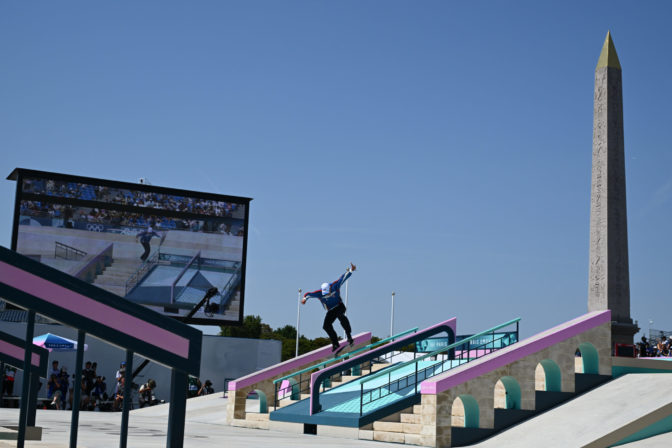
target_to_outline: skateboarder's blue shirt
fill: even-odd
[[[340,288],[345,281],[351,276],[352,272],[349,270],[342,275],[339,279],[329,284],[329,292],[325,294],[323,293],[322,289],[304,294],[304,298],[317,298],[328,311],[343,302],[340,293]]]

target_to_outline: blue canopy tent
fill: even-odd
[[[72,340],[56,335],[49,333],[47,333],[33,338],[33,344],[46,348],[49,352],[54,351],[61,352],[76,351],[78,345],[77,341]],[[88,344],[84,344],[84,350],[88,350]]]

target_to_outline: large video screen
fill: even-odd
[[[247,226],[250,199],[121,182],[18,169],[9,176],[17,181],[17,197],[12,244],[13,250],[109,291],[123,298],[146,306],[169,316],[192,323],[222,325],[241,324],[243,315]],[[198,307],[209,291],[208,298]]]

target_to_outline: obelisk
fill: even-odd
[[[595,71],[594,112],[590,228],[590,254],[588,310],[593,311],[610,309],[612,313],[612,344],[632,344],[634,335],[639,329],[630,318],[630,298],[625,170],[622,87],[622,69],[611,36],[608,31]]]

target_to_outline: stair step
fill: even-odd
[[[419,414],[411,414],[403,413],[401,414],[400,415],[400,419],[401,423],[418,424],[422,423],[421,422],[421,415]]]
[[[345,383],[351,381],[355,379],[360,378],[360,376],[350,375],[343,375],[342,374],[340,383]]]
[[[389,364],[373,364],[371,368],[372,372],[376,372],[385,368],[389,367]]]
[[[405,443],[405,434],[401,433],[393,432],[379,431],[373,430],[373,440],[376,441],[396,443]]]
[[[269,414],[267,413],[248,413],[250,412],[246,413],[246,420],[251,421],[269,421]]]
[[[422,412],[422,410],[421,405],[414,405],[413,407],[413,411],[411,411],[415,414],[421,414]]]
[[[374,432],[379,431],[394,433],[416,434],[420,434],[421,428],[421,424],[404,423],[398,422],[394,422],[376,421],[373,425]]]

